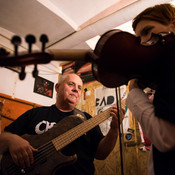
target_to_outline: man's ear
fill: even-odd
[[[58,82],[57,84],[56,82],[55,88],[56,92],[58,92],[59,86]]]

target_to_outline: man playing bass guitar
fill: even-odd
[[[34,165],[40,158],[40,153],[43,149],[47,156],[48,154],[56,149],[50,143],[42,145],[38,148],[32,145],[31,145],[29,141],[21,137],[21,136],[25,134],[36,135],[46,133],[52,130],[51,128],[57,123],[61,122],[63,118],[64,119],[71,115],[80,115],[83,121],[92,118],[88,113],[81,111],[75,108],[77,104],[80,99],[83,84],[81,78],[77,75],[73,73],[67,73],[62,76],[59,80],[55,87],[57,94],[56,104],[48,107],[44,107],[34,108],[28,111],[22,115],[11,124],[5,128],[5,132],[1,134],[0,139],[0,147],[1,153],[9,151],[10,154],[14,162],[20,169],[20,173],[27,174],[51,174],[78,175],[93,175],[95,170],[93,162],[94,158],[102,160],[106,158],[113,149],[116,143],[118,136],[118,127],[117,109],[115,106],[110,108],[109,114],[113,117],[111,123],[111,127],[108,133],[105,137],[102,134],[98,125],[78,138],[68,145],[61,150],[64,156],[61,156],[57,164],[57,153],[52,154],[50,157],[44,156],[42,160],[38,164]],[[9,174],[13,175],[16,172],[11,170],[13,168],[9,166],[9,170],[5,171],[4,170],[5,174]],[[62,123],[60,127],[61,130],[64,130],[66,126],[72,124],[67,121],[67,123]],[[61,161],[65,159],[65,156],[74,156],[66,161]],[[38,139],[34,139],[34,142],[43,142]],[[50,169],[50,172],[40,173]],[[70,140],[74,133],[67,138]],[[124,115],[124,110],[121,110],[123,115]],[[55,162],[55,167],[51,168]],[[77,159],[74,163],[74,158]],[[64,143],[64,136],[62,140]],[[48,137],[46,135],[42,137]],[[48,164],[44,163],[48,161]],[[44,168],[42,164],[45,164]],[[83,127],[80,131],[84,129]],[[58,131],[56,130],[54,134]],[[52,141],[55,143],[55,140]],[[35,173],[31,172],[34,171]],[[11,171],[13,172],[9,173]]]

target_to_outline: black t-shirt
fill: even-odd
[[[96,127],[92,129],[71,143],[64,147],[61,151],[64,155],[72,155],[76,154],[77,156],[77,161],[71,165],[62,167],[57,170],[56,174],[63,175],[61,174],[68,175],[90,175],[94,174],[94,167],[93,162],[97,147],[101,139],[104,137],[101,132],[99,126],[96,126]],[[54,105],[53,105],[49,107],[42,107],[34,108],[30,110],[23,114],[12,123],[4,129],[6,131],[19,135],[28,134],[33,135],[42,134],[51,129],[54,125],[67,116],[73,115],[75,111],[67,112],[63,112],[57,109],[58,108]],[[92,117],[88,113],[84,112],[84,116],[88,119]]]

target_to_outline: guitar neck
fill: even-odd
[[[89,59],[92,59],[89,54],[93,55],[92,54],[93,51],[92,50],[84,49],[51,49],[47,51],[49,52],[47,53],[50,53],[52,55],[53,59],[53,60],[66,61],[92,61]]]
[[[51,50],[47,50],[47,52],[37,52],[29,53],[23,52],[17,55],[8,55],[6,56],[0,55],[0,66],[24,66],[34,64],[46,64],[53,60],[58,61],[74,61],[91,62],[95,59],[95,55],[92,50],[84,49],[49,49]]]
[[[55,147],[57,151],[60,150],[67,145],[87,132],[99,124],[104,121],[108,118],[110,117],[110,108],[102,112],[96,116],[91,118],[92,119],[87,120],[73,128],[69,130],[63,134],[59,136],[52,140],[52,142]]]

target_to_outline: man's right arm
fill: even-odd
[[[8,146],[9,148],[8,144],[9,146],[9,141],[12,140],[13,136],[13,134],[8,132],[5,132],[1,134],[0,137],[0,154],[2,154],[7,151],[8,151]]]
[[[13,134],[9,132],[5,132],[0,135],[0,153],[2,154],[7,151],[9,151],[14,162],[19,166],[23,168],[28,167],[32,164],[34,160],[33,159],[33,152],[35,152],[38,150],[34,148],[33,148],[28,141],[19,136],[15,134]]]

